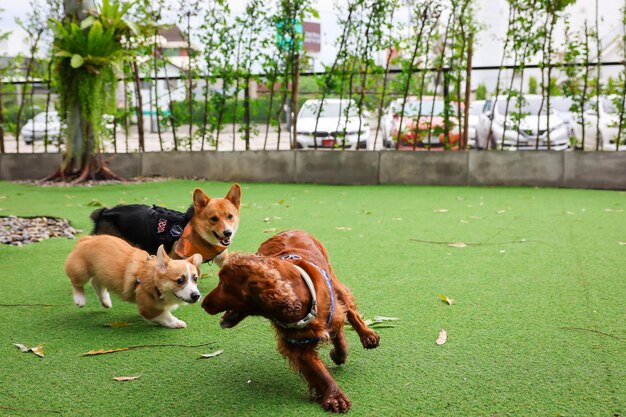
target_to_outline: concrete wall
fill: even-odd
[[[476,151],[420,152],[398,151],[306,151],[181,152],[114,154],[104,156],[113,171],[124,177],[148,176],[195,177],[218,181],[348,184],[476,185],[481,186],[529,186],[616,189],[626,189],[626,152],[561,152],[539,151],[514,152]],[[61,154],[0,154],[0,180],[39,179],[53,172],[60,164]]]

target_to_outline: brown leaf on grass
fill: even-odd
[[[129,347],[122,347],[124,348],[109,349],[107,350],[103,349],[95,350],[91,350],[87,352],[82,354],[82,356],[92,356],[106,354],[118,352],[122,351],[126,351],[130,349]]]
[[[114,377],[113,379],[117,381],[129,381],[138,379],[142,376],[140,375],[136,376],[128,376]]]
[[[159,348],[174,347],[191,348],[195,348],[207,346],[214,344],[211,342],[203,344],[197,345],[166,344],[142,345],[124,347],[120,348],[111,349],[105,350],[107,349],[92,350],[85,353],[81,354],[81,356],[92,356],[113,353],[137,349],[150,348]]]
[[[102,207],[103,205],[104,204],[100,201],[96,199],[92,199],[88,204],[87,202],[87,206],[98,207]]]
[[[40,357],[43,358],[45,354],[43,346],[43,344],[40,344],[34,347],[30,348],[22,344],[13,344],[16,346],[20,349],[20,351],[24,353],[31,352]]]
[[[468,246],[465,243],[461,242],[452,242],[447,245],[450,247],[463,248]]]
[[[212,353],[206,354],[201,354],[200,358],[212,358],[222,354],[224,352],[223,348]]]
[[[265,233],[271,233],[276,232],[277,229],[275,228],[268,228],[270,229],[266,229],[262,232]]]
[[[441,300],[449,305],[450,305],[454,304],[455,300],[450,298],[443,294],[441,294],[440,297]]]
[[[119,322],[113,322],[104,324],[104,327],[117,328],[129,327],[130,323],[123,321]]]
[[[443,329],[442,329],[439,334],[438,339],[437,337],[436,344],[438,345],[442,345],[446,343],[447,339],[447,332]]]

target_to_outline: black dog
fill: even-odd
[[[150,206],[138,204],[120,205],[111,208],[100,208],[92,212],[90,217],[94,222],[94,228],[91,235],[105,234],[117,236],[142,249],[151,254],[156,254],[158,248],[162,243],[168,254],[172,252],[173,245],[181,236],[184,229],[194,214],[193,205],[184,213],[154,205]]]
[[[107,234],[119,237],[151,254],[156,254],[158,247],[162,244],[169,256],[175,259],[183,259],[198,253],[202,255],[204,263],[213,260],[220,265],[227,248],[234,238],[238,228],[241,191],[239,184],[233,184],[224,198],[211,198],[199,188],[194,189],[192,204],[185,213],[161,207],[137,204],[121,205],[111,208],[101,208],[94,211],[90,216],[94,223],[92,234]]]

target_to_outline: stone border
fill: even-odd
[[[357,151],[300,150],[296,151],[174,152],[154,152],[105,155],[112,169],[121,176],[130,177],[142,176],[195,177],[216,181],[345,184],[392,184],[561,187],[574,188],[626,189],[626,152],[480,151],[413,152],[407,151]],[[0,154],[0,180],[40,179],[51,173],[60,164],[61,154]]]

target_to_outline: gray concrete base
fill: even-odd
[[[430,185],[468,185],[468,152],[462,152],[395,151],[380,152],[379,183],[384,184],[407,184]]]
[[[626,189],[626,152],[569,152],[564,155],[564,174],[563,187],[580,188],[623,189]]]
[[[307,150],[303,151],[295,151],[296,169],[296,173],[295,182],[302,183],[350,184],[376,184],[380,181],[378,180],[379,162],[379,152],[355,151],[334,151],[326,150],[312,151]]]
[[[41,179],[53,174],[55,170],[59,168],[62,158],[61,154],[41,153],[29,154],[0,154],[0,179],[12,180]]]
[[[156,152],[104,155],[113,171],[124,177],[147,176],[196,177],[217,181],[348,184],[476,185],[481,186],[532,186],[611,189],[626,189],[626,152],[572,152],[532,151],[524,152],[478,151],[417,152],[405,151],[357,151],[299,150],[294,151],[176,152]],[[0,154],[0,180],[43,179],[58,168],[61,162],[61,154]]]
[[[520,152],[498,151],[484,151],[482,152],[469,152],[469,162],[468,166],[469,176],[469,185],[493,185],[558,187],[563,185],[563,157],[566,152],[544,151],[524,151]]]

